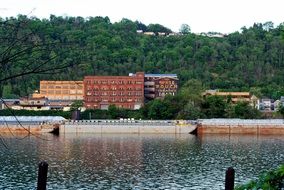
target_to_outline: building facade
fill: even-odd
[[[16,106],[20,105],[20,99],[2,99],[0,102],[0,110],[4,109],[11,108],[14,106]]]
[[[83,94],[84,90],[83,81],[40,81],[40,92],[38,93],[34,93],[33,96],[35,98],[44,97],[49,99],[50,100],[83,100]]]
[[[168,94],[172,95],[176,95],[178,88],[178,78],[176,74],[145,74],[145,78],[144,89],[145,98],[148,100],[159,98],[163,98]]]
[[[48,99],[43,97],[37,98],[27,97],[23,97],[19,99],[19,103],[12,106],[9,108],[16,110],[32,110],[36,111],[41,110],[50,110]]]
[[[85,76],[83,81],[84,87],[84,106],[88,109],[108,109],[109,105],[114,105],[117,107],[128,109],[132,109],[133,110],[138,109],[143,106],[144,102],[144,72],[136,72],[138,73],[127,76]]]
[[[255,96],[251,94],[248,92],[220,92],[217,90],[206,90],[203,94],[203,96],[213,96],[211,95],[217,96],[221,96],[225,98],[230,98],[232,102],[232,103],[245,102],[249,103],[251,106],[256,107],[259,103],[259,99]]]

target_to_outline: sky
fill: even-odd
[[[212,32],[231,33],[239,30],[244,26],[249,27],[256,23],[264,23],[268,21],[272,21],[275,27],[284,21],[284,0],[170,0],[120,0],[0,0],[0,17],[4,18],[20,14],[38,17],[39,18],[49,18],[50,14],[58,16],[80,16],[86,18],[92,16],[108,16],[112,23],[119,22],[122,18],[126,18],[135,21],[137,20],[147,25],[151,23],[154,24],[160,24],[176,32],[178,32],[182,24],[188,24],[194,33],[207,32]]]

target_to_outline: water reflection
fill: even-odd
[[[41,160],[45,160],[49,163],[48,184],[48,189],[220,189],[224,188],[225,168],[232,166],[236,169],[236,183],[244,182],[257,177],[261,171],[276,167],[284,161],[284,147],[283,136],[244,136],[214,135],[198,137],[190,135],[78,135],[74,134],[56,137],[51,135],[45,136],[48,140],[42,140],[31,136],[23,140],[18,140],[12,136],[3,136],[11,150],[7,150],[0,145],[0,189],[31,189],[35,187],[37,174],[37,165]]]

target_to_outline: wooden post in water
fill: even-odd
[[[44,161],[43,161],[39,163],[38,178],[37,186],[37,190],[46,190],[47,177],[48,167],[48,163]]]
[[[231,167],[229,167],[226,172],[225,185],[225,190],[234,190],[234,184],[235,170]]]

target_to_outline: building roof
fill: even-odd
[[[205,95],[210,95],[225,96],[248,96],[248,97],[250,96],[250,92],[220,92],[216,90],[207,90],[202,94]]]
[[[177,78],[177,74],[145,74],[145,77],[172,77]]]
[[[235,96],[250,96],[250,93],[248,92],[216,92],[216,95],[225,96],[230,96],[228,95]]]
[[[20,101],[20,99],[1,99],[5,102],[13,102]],[[1,100],[0,103],[2,102]]]
[[[58,84],[56,83],[60,84],[64,84],[77,83],[83,83],[83,81],[78,81],[80,80],[74,81],[67,81],[53,80],[41,80],[40,83],[54,83]]]

